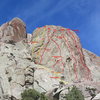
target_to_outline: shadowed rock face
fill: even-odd
[[[0,27],[0,41],[8,43],[13,41],[14,42],[20,42],[18,41],[22,40],[26,38],[26,26],[22,20],[18,18],[15,18],[11,20],[11,21],[4,24]]]

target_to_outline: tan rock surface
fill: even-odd
[[[21,40],[26,38],[26,26],[22,20],[18,18],[15,18],[10,21],[6,23],[1,26],[0,27],[0,41],[8,43],[9,42],[14,41],[12,42],[17,42]]]

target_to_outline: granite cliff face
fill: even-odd
[[[58,26],[49,25],[39,28],[38,28],[31,34],[26,34],[26,27],[23,21],[22,21],[18,18],[14,18],[14,19],[0,26],[0,100],[21,100],[21,94],[25,89],[34,88],[38,91],[40,92],[44,92],[48,96],[50,100],[64,100],[64,95],[68,92],[67,87],[72,87],[70,86],[76,85],[83,93],[85,97],[85,100],[90,100],[91,96],[90,92],[85,90],[87,87],[92,88],[96,88],[95,94],[98,94],[100,91],[100,61],[100,57],[97,56],[89,51],[86,50],[82,48],[79,38],[75,33],[74,31]],[[99,96],[97,95],[98,96],[94,98],[94,100],[98,100]],[[54,96],[58,93],[60,93],[59,94],[58,98]]]
[[[59,72],[63,75],[65,80],[68,81],[76,81],[84,79],[91,80],[92,78],[91,72],[89,68],[88,67],[85,62],[83,53],[79,38],[78,37],[75,33],[73,30],[72,32],[72,30],[57,26],[46,26],[35,30],[33,33],[32,41],[36,42],[38,43],[33,43],[33,58],[35,63],[36,61],[36,64],[40,64],[49,67],[50,69],[54,69],[55,72]]]

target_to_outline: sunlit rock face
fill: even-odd
[[[33,32],[32,40],[33,46],[32,50],[34,62],[37,64],[40,64],[45,66],[51,69],[52,69],[58,73],[60,73],[60,77],[62,75],[66,81],[74,81],[78,80],[87,79],[91,80],[92,78],[90,69],[88,67],[85,62],[83,53],[79,38],[78,37],[75,33],[75,32],[69,29],[68,29],[58,26],[49,25],[44,27],[38,28]]]
[[[22,20],[18,18],[15,18],[10,21],[4,24],[0,27],[0,41],[8,43],[11,42],[16,42],[21,41],[21,40],[26,38],[26,26]]]
[[[86,50],[82,48],[79,38],[74,31],[71,30],[60,26],[47,25],[43,27],[35,29],[33,33],[34,34],[28,34],[28,32],[26,36],[26,27],[24,23],[21,19],[17,18],[15,18],[12,20],[4,24],[0,27],[0,100],[21,100],[21,94],[24,90],[29,89],[35,89],[41,93],[45,93],[49,98],[51,100],[67,100],[64,98],[66,93],[68,93],[68,86],[70,89],[74,85],[79,89],[81,90],[84,96],[85,100],[89,100],[92,98],[90,90],[93,92],[91,89],[93,89],[97,95],[95,98],[97,98],[100,91],[100,57],[97,56],[91,52]],[[88,89],[87,91],[85,90]]]

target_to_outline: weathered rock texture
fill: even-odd
[[[92,77],[91,72],[89,68],[86,64],[84,59],[84,55],[83,54],[82,49],[78,36],[72,31],[68,29],[62,27],[56,26],[47,26],[40,28],[36,29],[33,33],[33,51],[32,50],[33,56],[34,62],[35,62],[42,65],[46,66],[51,69],[54,69],[54,71],[62,73],[65,77],[64,77],[66,81],[72,81],[86,79],[90,79],[91,81]]]
[[[0,100],[4,100],[8,99],[7,100],[13,96],[14,97],[18,99],[22,98],[20,96],[20,95],[23,90],[28,87],[28,88],[31,87],[32,89],[33,80],[33,76],[32,78],[33,73],[34,63],[27,59],[30,58],[31,58],[29,53],[28,53],[27,49],[25,45],[21,43],[17,43],[16,45],[6,44],[4,42],[0,48],[0,87],[2,88],[0,88],[2,95],[0,95],[2,99]]]
[[[26,32],[25,25],[20,19],[16,18],[13,19],[13,20],[5,24],[0,27],[0,100],[21,100],[21,94],[25,89],[34,88],[38,91],[40,92],[44,92],[48,96],[50,100],[64,100],[64,98],[63,98],[68,91],[68,87],[73,87],[71,86],[76,85],[83,93],[85,97],[85,100],[89,100],[92,98],[91,93],[92,92],[96,94],[100,93],[100,57],[98,57],[94,54],[84,49],[82,49],[80,41],[78,37],[75,33],[74,31],[58,26],[53,26],[51,25],[38,28],[34,31],[32,35],[30,34],[29,33],[26,37]],[[93,91],[90,89],[95,89],[97,90]],[[85,90],[88,88],[89,90]]]
[[[91,52],[84,49],[83,50],[84,57],[86,64],[91,71],[92,77],[93,80],[98,82],[99,81],[100,83],[100,72],[99,74],[100,70],[100,66],[99,68],[100,64],[100,57],[97,56]]]
[[[0,27],[0,41],[8,43],[9,42],[13,42],[11,41],[16,42],[17,42],[21,40],[26,38],[26,26],[23,21],[18,18],[14,18],[14,19],[4,24]]]

